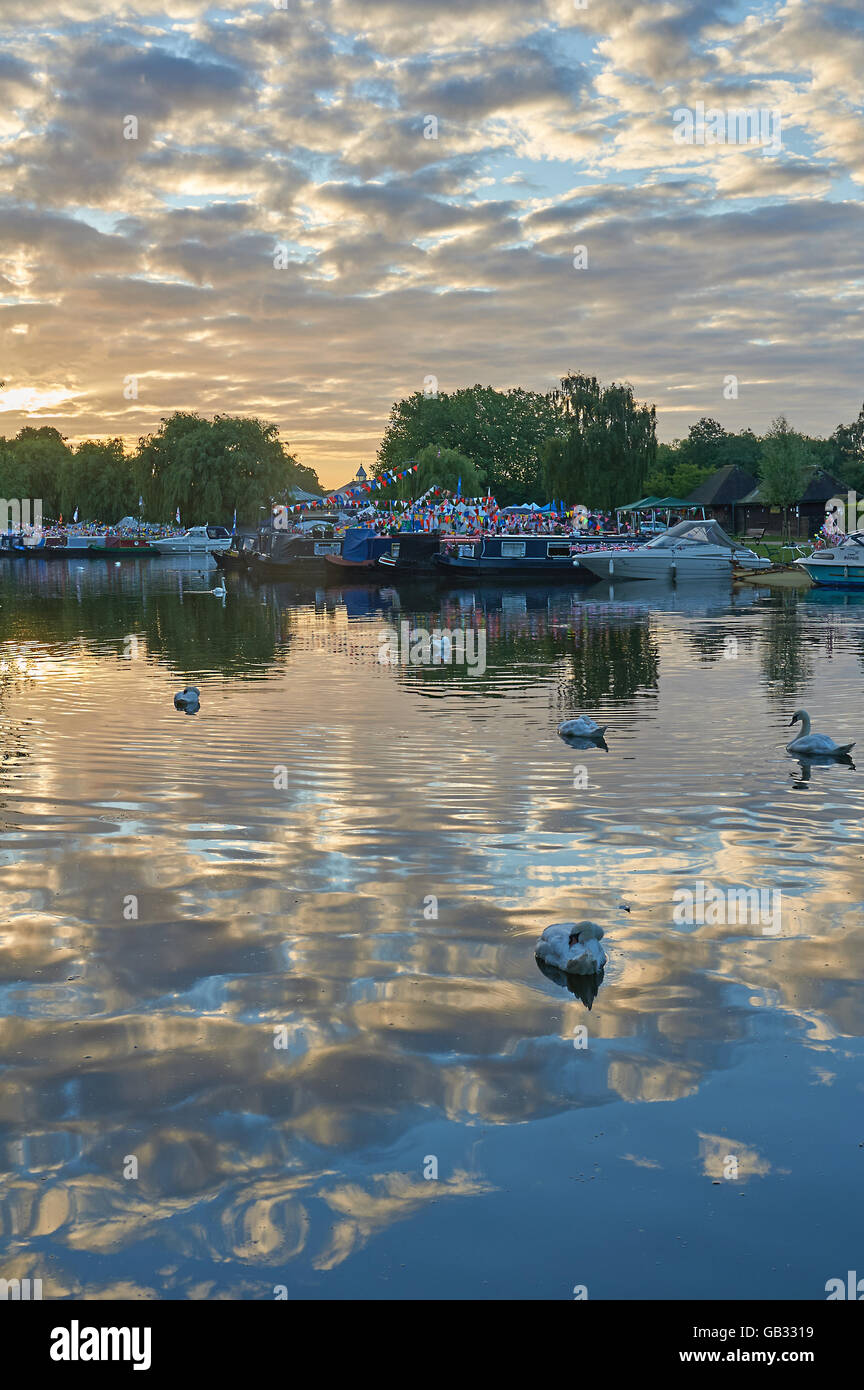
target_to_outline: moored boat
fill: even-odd
[[[714,519],[682,521],[646,544],[627,549],[593,550],[580,553],[574,561],[597,577],[615,579],[707,579],[732,575],[733,567],[749,570],[770,569],[771,562],[733,540]]]
[[[25,540],[15,547],[23,555],[41,559],[94,559],[121,556],[143,556],[156,553],[155,548],[146,537],[107,532],[99,534],[86,532],[76,533],[59,532],[41,536],[37,544],[30,544]]]
[[[378,557],[377,564],[384,569],[405,578],[427,575],[438,571],[435,557],[439,554],[441,541],[437,530],[426,532],[401,532],[387,537],[387,547]]]
[[[157,537],[152,544],[153,552],[160,554],[204,554],[215,551],[226,551],[232,544],[232,535],[225,526],[202,525],[190,528],[180,535]]]
[[[435,556],[435,564],[448,573],[475,578],[482,575],[510,576],[514,578],[555,578],[566,583],[589,582],[595,577],[587,571],[581,572],[575,567],[573,543],[568,535],[518,534],[492,534],[475,537],[446,537],[442,539],[440,552]]]
[[[245,572],[249,565],[255,543],[254,538],[242,538],[237,544],[237,538],[232,538],[232,545],[226,550],[211,550],[210,553],[218,568],[227,571],[234,571]]]
[[[864,535],[853,533],[848,536],[838,538],[838,542],[814,551],[811,555],[797,559],[794,564],[802,569],[816,585],[823,587],[846,588],[864,588]]]
[[[340,550],[325,554],[324,559],[328,567],[344,571],[374,571],[379,557],[390,547],[391,540],[390,536],[383,536],[369,528],[360,527],[349,529],[344,535]]]
[[[318,579],[324,572],[326,559],[341,553],[342,541],[337,538],[318,538],[268,529],[261,532],[250,559],[248,569],[250,575],[258,579],[277,578],[303,578]]]

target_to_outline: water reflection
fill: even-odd
[[[861,633],[857,607],[762,593],[537,590],[252,585],[229,575],[226,606],[204,593],[205,572],[139,562],[122,568],[0,570],[3,924],[0,945],[0,1117],[2,1277],[42,1277],[47,1296],[241,1298],[367,1296],[566,1296],[581,1270],[595,1296],[638,1297],[648,1239],[656,1296],[720,1295],[727,1257],[739,1297],[813,1297],[852,1254],[847,1219],[861,1156],[849,1133],[863,1032],[861,778],[852,766],[800,770],[809,795],[795,797],[783,735],[792,707],[805,701],[827,727],[849,726],[860,707]],[[381,626],[405,621],[417,628],[481,627],[487,635],[486,672],[384,666],[378,659]],[[783,932],[773,939],[747,923],[675,925],[673,893],[694,881],[783,890]],[[602,923],[609,960],[603,981],[555,981],[536,968],[532,944],[547,923],[585,917]],[[557,722],[581,711],[610,726],[608,749],[579,785]],[[170,698],[187,681],[203,692],[198,718],[180,719]],[[747,1183],[746,1231],[725,1209]],[[817,1225],[807,1196],[830,1165]],[[722,1175],[730,1151],[738,1164],[734,1184]],[[723,1228],[715,1261],[699,1257]],[[579,1205],[582,1184],[592,1184],[598,1201]],[[767,1257],[741,1265],[743,1247]]]

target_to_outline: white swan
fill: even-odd
[[[795,711],[790,722],[790,726],[802,722],[802,734],[785,746],[788,752],[805,757],[817,757],[821,756],[838,757],[846,755],[855,745],[854,741],[844,745],[837,745],[830,736],[823,734],[812,734],[810,716],[806,710],[800,709]]]
[[[603,928],[593,923],[585,921],[578,923],[560,923],[551,925],[544,930],[535,948],[535,955],[538,959],[567,973],[586,975],[600,974],[608,958],[599,943],[604,934]]]
[[[574,719],[568,720],[560,724],[557,731],[560,737],[574,737],[592,739],[602,739],[608,726],[600,726],[588,716],[581,716]]]

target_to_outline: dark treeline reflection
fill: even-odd
[[[120,660],[129,660],[134,638],[139,653],[190,676],[210,670],[230,677],[262,671],[284,657],[291,634],[288,614],[265,601],[248,585],[237,589],[224,604],[209,592],[218,583],[218,571],[147,572],[147,561],[109,568],[93,560],[78,570],[66,562],[28,562],[22,585],[19,574],[0,569],[0,641],[18,643],[113,645]]]
[[[215,568],[172,568],[148,561],[113,563],[30,562],[0,564],[0,642],[115,644],[118,659],[128,658],[130,637],[135,637],[148,657],[190,676],[212,670],[227,677],[261,673],[286,660],[300,614],[323,624],[342,615],[350,624],[376,621],[399,632],[406,621],[412,630],[481,631],[485,634],[485,671],[466,682],[464,666],[396,667],[393,674],[424,689],[448,684],[489,694],[503,677],[544,678],[554,672],[561,685],[564,705],[590,705],[606,699],[629,700],[641,690],[656,690],[661,666],[657,636],[665,611],[682,610],[691,617],[679,636],[707,666],[756,650],[764,680],[785,697],[810,681],[818,655],[830,657],[839,612],[864,604],[864,596],[815,590],[803,597],[790,591],[769,595],[749,593],[732,601],[728,594],[680,594],[664,586],[629,584],[626,602],[596,586],[589,590],[526,588],[451,589],[431,582],[421,585],[358,584],[340,587],[322,578],[318,585],[289,583],[255,586],[242,577],[228,576],[229,596],[224,603],[209,592],[224,578]],[[362,660],[376,660],[377,646],[370,638]],[[341,646],[357,651],[343,635]],[[331,627],[330,645],[340,645]],[[864,635],[859,658],[864,668]]]

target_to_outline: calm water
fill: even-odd
[[[191,561],[81,565],[0,562],[0,885],[0,1277],[42,1277],[45,1297],[240,1299],[367,1297],[570,1298],[577,1284],[599,1298],[824,1298],[825,1281],[862,1267],[862,902],[864,898],[864,604],[851,597],[625,586],[570,590],[261,587],[230,577],[227,603],[201,592],[216,581]],[[408,620],[418,628],[486,625],[486,674],[383,666],[377,661],[382,627]],[[593,1004],[540,973],[532,946],[547,923],[588,918],[604,925],[610,964]],[[773,937],[755,923],[677,923],[674,894],[702,883],[782,892],[782,931]],[[784,750],[791,711],[801,704],[839,741],[858,737],[862,767],[815,767],[808,778]],[[570,749],[555,735],[558,721],[584,711],[608,726],[608,751]],[[202,688],[198,715],[175,711],[172,694],[187,682]]]

